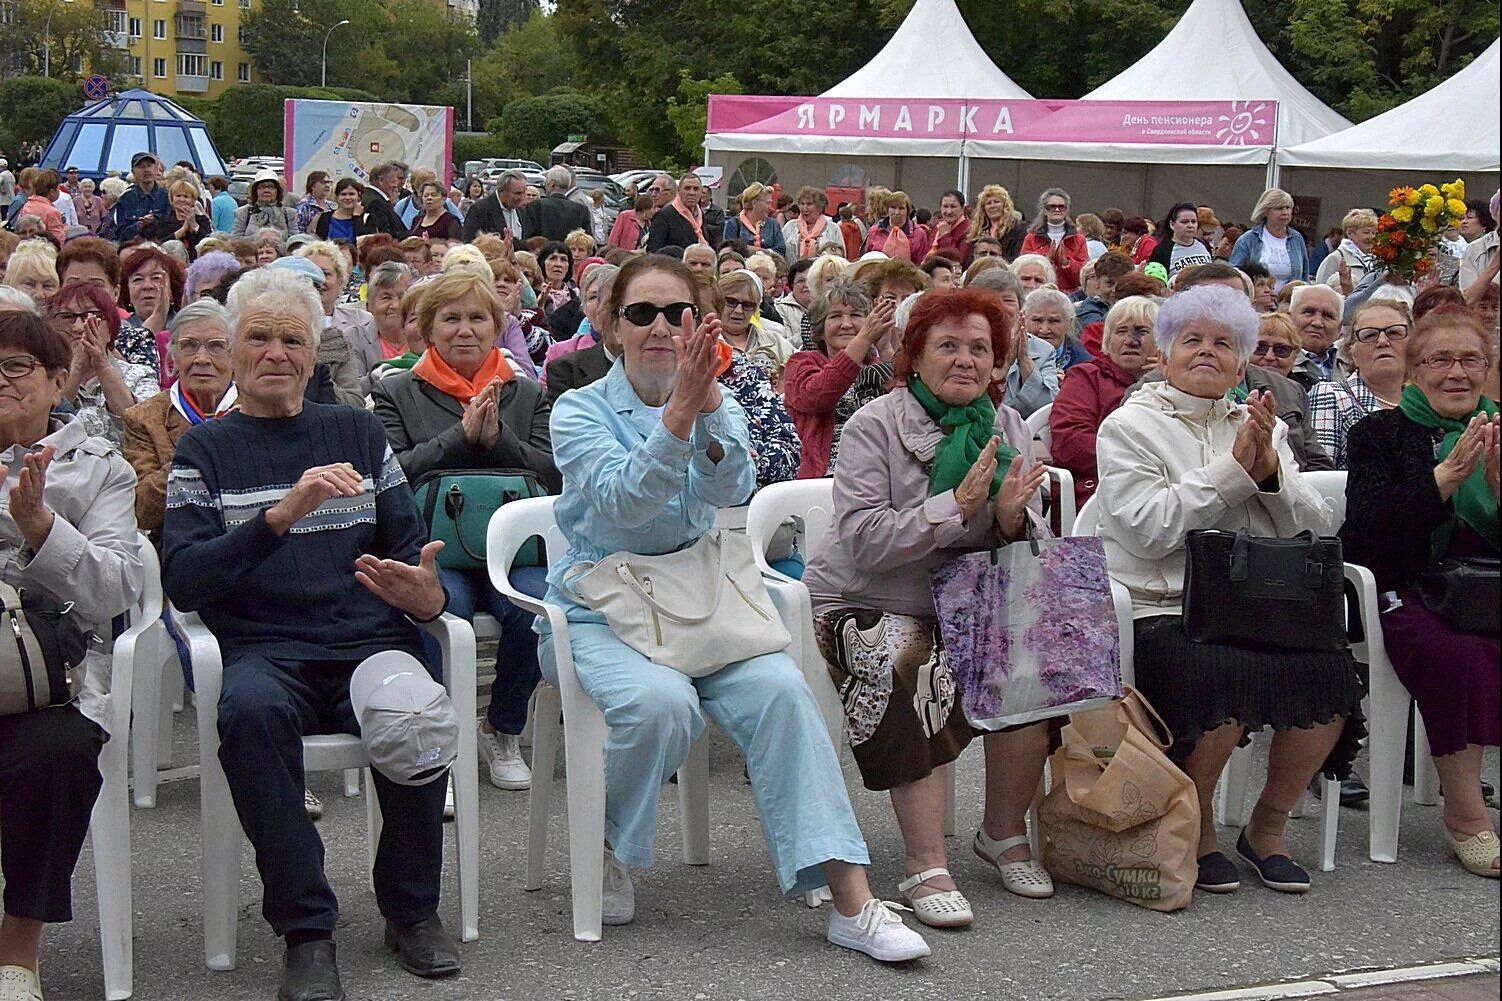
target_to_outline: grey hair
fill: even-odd
[[[375,165],[368,174],[370,184],[380,184],[387,176],[396,171],[406,172],[405,166],[397,161],[384,161]]]
[[[1061,197],[1066,203],[1066,213],[1072,206],[1072,198],[1064,189],[1054,187],[1046,189],[1038,198],[1036,212],[1030,228],[1041,232],[1047,229],[1047,215],[1043,205],[1052,197]]]
[[[1013,293],[1020,305],[1023,298],[1023,290],[1019,279],[1010,268],[998,265],[983,270],[975,274],[965,286],[967,288],[976,288],[990,291],[999,295],[1009,291]]]
[[[1138,295],[1123,298],[1114,303],[1104,318],[1102,334],[1102,347],[1104,351],[1114,325],[1121,320],[1131,323],[1142,322],[1151,329],[1155,327],[1160,308],[1160,301],[1153,297]]]
[[[562,164],[556,164],[544,171],[544,178],[547,185],[560,189],[566,190],[573,186],[574,178],[573,172],[566,166]]]
[[[117,176],[110,176],[100,182],[99,189],[102,196],[108,196],[117,200],[128,190],[129,186],[124,180]]]
[[[620,269],[619,266],[608,264],[596,264],[587,269],[580,284],[580,295],[587,295],[596,285],[600,285],[599,295],[602,299],[607,296]]]
[[[1290,313],[1297,309],[1299,302],[1313,294],[1323,294],[1333,296],[1336,304],[1336,314],[1339,318],[1344,312],[1345,297],[1332,286],[1321,283],[1314,283],[1295,287],[1290,295],[1289,306]]]
[[[809,311],[810,335],[821,348],[824,343],[823,327],[832,307],[837,304],[843,304],[864,315],[869,315],[873,305],[871,295],[865,283],[853,281],[842,276],[826,281],[821,292],[811,302]]]
[[[0,311],[12,310],[26,312],[38,317],[42,315],[40,307],[29,294],[17,288],[6,285],[0,284]]]
[[[1027,264],[1038,264],[1044,268],[1047,284],[1057,284],[1057,272],[1051,261],[1044,255],[1030,253],[1020,255],[1011,262],[1009,268],[1014,275],[1020,275],[1020,268]]]
[[[1347,332],[1335,342],[1337,359],[1348,367],[1354,370],[1354,360],[1350,352],[1355,341],[1354,334],[1361,317],[1369,310],[1377,308],[1386,308],[1398,313],[1408,325],[1411,333],[1415,323],[1410,304],[1403,299],[1387,298],[1380,299],[1372,297],[1355,306],[1350,313]]]
[[[1027,294],[1022,303],[1022,310],[1025,315],[1029,307],[1051,304],[1058,308],[1068,324],[1068,333],[1072,334],[1077,333],[1079,327],[1073,303],[1065,293],[1053,288],[1036,288]]]
[[[513,168],[503,171],[498,177],[496,183],[497,188],[503,188],[513,180],[521,180],[524,185],[528,182],[523,171],[519,169]]]
[[[1210,322],[1227,328],[1236,336],[1238,361],[1246,364],[1255,349],[1259,334],[1259,317],[1246,296],[1224,285],[1199,285],[1169,298],[1159,309],[1154,330],[1154,338],[1162,355],[1167,356],[1180,333],[1190,324],[1199,321]]]
[[[402,279],[412,279],[416,277],[412,268],[404,263],[392,261],[388,261],[377,266],[371,273],[367,280],[367,288],[370,293],[396,285]]]
[[[253,309],[264,308],[281,315],[294,317],[307,323],[314,351],[319,346],[323,329],[324,311],[321,299],[308,279],[286,268],[256,268],[235,281],[228,294],[227,301],[229,320],[228,328],[231,342],[238,336],[238,329],[245,315]]]
[[[190,302],[177,312],[168,323],[167,328],[169,349],[175,349],[180,332],[186,327],[198,323],[209,321],[217,323],[223,330],[227,338],[229,334],[229,313],[225,306],[210,298],[200,298]]]
[[[1268,188],[1261,195],[1254,206],[1250,219],[1253,226],[1261,226],[1265,224],[1267,213],[1272,209],[1285,206],[1292,208],[1294,199],[1285,191],[1278,188]]]

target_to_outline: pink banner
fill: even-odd
[[[1229,101],[1172,101],[984,100],[980,101],[712,95],[708,105],[708,132],[844,137],[1140,144],[1270,146],[1275,142],[1276,102],[1271,100]]]

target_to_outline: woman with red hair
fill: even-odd
[[[119,306],[130,311],[128,316],[119,326],[113,345],[124,360],[149,367],[155,375],[161,372],[161,356],[165,349],[167,324],[183,303],[186,269],[181,262],[157,248],[149,246],[135,246],[121,252]]]
[[[121,326],[120,314],[108,292],[96,284],[71,280],[54,295],[47,309],[48,325],[72,344],[72,360],[61,396],[75,411],[75,420],[81,422],[89,435],[105,438],[119,448],[122,441],[124,411],[160,392],[156,370],[124,359],[115,345]]]
[[[848,738],[867,788],[889,791],[905,841],[907,876],[897,887],[922,922],[939,928],[969,925],[974,915],[947,869],[943,827],[946,793],[942,767],[955,760],[974,734],[955,701],[955,684],[944,659],[936,655],[936,617],[929,572],[960,553],[985,551],[1031,536],[1047,536],[1038,495],[1045,468],[1033,458],[1031,436],[1017,411],[992,402],[992,390],[1008,352],[1014,316],[996,297],[977,289],[925,292],[909,316],[893,378],[900,385],[858,410],[844,426],[833,486],[834,527],[827,544],[810,562],[802,579],[812,594],[816,636],[843,700]],[[997,867],[1007,890],[1026,897],[1050,897],[1053,882],[1029,851],[1024,818],[1048,753],[1047,724],[1041,723],[984,736],[986,777],[984,817],[972,847],[982,860]]]

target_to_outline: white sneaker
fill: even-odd
[[[316,822],[321,819],[324,811],[324,806],[319,798],[312,794],[310,790],[305,789],[305,810],[310,819]]]
[[[0,1001],[44,1001],[37,974],[30,970],[17,966],[2,966],[0,970]]]
[[[455,788],[453,776],[449,775],[447,782],[443,815],[444,821],[452,821],[455,817],[456,812],[455,797]]]
[[[493,786],[506,790],[528,790],[531,786],[532,774],[521,754],[519,736],[486,731],[481,723],[478,738],[479,757],[488,765],[489,780]]]
[[[900,962],[930,956],[931,950],[920,934],[906,927],[897,912],[899,907],[891,903],[873,898],[868,900],[857,915],[850,917],[843,916],[837,908],[832,909],[828,922],[826,935],[829,942],[839,946],[862,952],[881,962]]]
[[[610,926],[626,925],[633,920],[635,911],[634,888],[627,868],[614,858],[613,852],[606,850],[604,860],[602,907],[602,924]]]

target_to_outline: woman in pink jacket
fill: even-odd
[[[1040,196],[1037,213],[1021,247],[1021,254],[1035,253],[1048,258],[1056,271],[1058,289],[1067,294],[1073,294],[1080,286],[1080,270],[1089,258],[1086,238],[1075,226],[1069,216],[1071,201],[1068,193],[1058,188],[1049,188]]]

